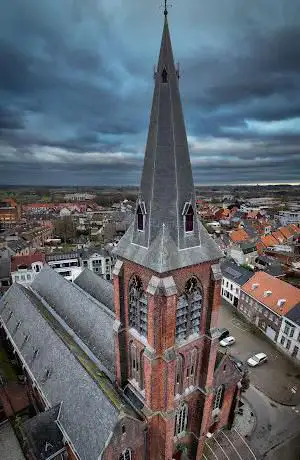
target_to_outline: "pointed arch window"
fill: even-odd
[[[167,83],[168,81],[168,74],[166,68],[164,68],[161,75],[162,77],[162,81],[163,83]]]
[[[144,231],[145,227],[145,221],[146,211],[144,202],[139,202],[136,213],[137,215],[137,227],[138,231]]]
[[[193,348],[190,352],[188,356],[187,375],[188,387],[197,385],[196,384],[197,365],[198,363],[198,352],[197,348]]]
[[[220,409],[222,408],[224,397],[225,388],[224,385],[220,385],[217,390],[215,396],[213,406],[213,410]]]
[[[143,289],[142,280],[136,275],[134,275],[130,282],[129,287],[129,326],[132,327],[138,331],[138,333],[146,337],[147,337],[148,313],[148,307],[147,303],[148,301],[147,296]]]
[[[182,355],[180,354],[179,354],[176,359],[176,365],[175,384],[175,395],[179,395],[183,393],[183,389],[184,369],[184,359]]]
[[[129,345],[130,368],[129,371],[130,379],[133,379],[138,385],[141,390],[145,389],[144,388],[143,369],[143,350],[140,352],[135,344],[132,340]]]
[[[177,304],[176,321],[176,338],[178,341],[186,339],[193,333],[199,333],[200,329],[201,316],[202,306],[202,298],[203,300],[202,291],[200,285],[196,277],[192,277],[186,282],[185,286],[185,290],[183,294],[179,296]]]
[[[184,228],[186,233],[190,233],[193,232],[194,228],[194,210],[192,205],[190,202],[186,202],[184,206],[183,212],[184,224]]]
[[[188,414],[188,407],[186,403],[184,403],[180,405],[176,411],[175,419],[174,436],[177,436],[184,433],[185,432],[187,428]]]
[[[127,447],[127,449],[123,451],[119,458],[119,460],[131,460],[133,459],[132,454],[132,453],[131,449],[128,449]]]

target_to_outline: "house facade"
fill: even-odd
[[[241,267],[233,262],[225,262],[221,264],[222,278],[221,293],[221,297],[231,304],[236,308],[238,307],[240,296],[241,287],[249,278],[253,276],[253,272]]]
[[[268,338],[277,344],[282,324],[283,318],[300,300],[300,290],[297,288],[287,283],[264,272],[260,271],[254,274],[242,287],[238,311],[250,322],[262,331]]]
[[[290,310],[283,318],[277,341],[277,342],[281,349],[291,357],[300,362],[300,302],[295,307]]]

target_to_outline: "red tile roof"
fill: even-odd
[[[37,252],[35,253],[23,256],[13,256],[11,259],[11,271],[13,272],[17,271],[19,266],[22,265],[27,266],[31,266],[32,263],[36,262],[40,262],[45,263],[45,254]]]
[[[234,242],[240,242],[249,240],[249,236],[246,231],[242,229],[232,231],[229,235],[230,239]]]
[[[300,302],[300,289],[293,286],[262,271],[257,271],[242,287],[243,291],[250,295],[255,299],[279,315],[286,315],[296,304]],[[277,303],[282,300],[281,306]]]
[[[289,229],[287,226],[285,227],[280,227],[279,230],[284,236],[286,239],[287,237],[287,239],[292,237],[293,235],[293,234]]]
[[[286,240],[286,239],[283,234],[279,231],[277,230],[272,233],[272,236],[281,244],[285,242]]]
[[[271,235],[268,235],[261,237],[261,242],[267,247],[273,247],[279,245],[278,240]]]

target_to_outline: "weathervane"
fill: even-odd
[[[172,4],[169,4],[167,0],[164,0],[164,15],[167,16],[168,14],[168,7],[172,7]]]

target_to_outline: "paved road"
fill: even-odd
[[[230,347],[230,353],[245,361],[252,355],[259,352],[263,352],[267,354],[268,358],[268,362],[257,368],[250,368],[250,378],[253,385],[276,402],[293,406],[300,403],[300,367],[296,366],[292,363],[282,354],[259,332],[256,333],[252,332],[250,326],[236,315],[231,306],[227,304],[223,304],[220,308],[219,323],[219,327],[226,327],[236,339],[236,343]],[[295,395],[291,390],[292,386],[297,388]]]

